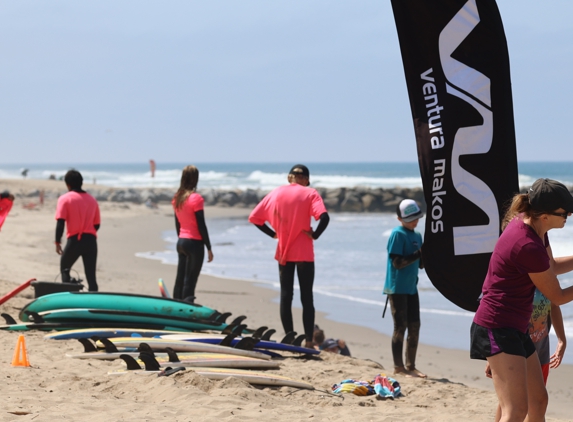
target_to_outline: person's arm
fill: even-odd
[[[551,267],[542,273],[529,273],[528,275],[536,287],[554,304],[559,306],[573,301],[573,286],[563,289],[560,287],[559,282]]]
[[[320,215],[319,219],[319,223],[316,229],[317,230],[314,230],[312,234],[312,239],[317,240],[327,227],[329,223],[330,218],[327,212],[325,212]]]
[[[421,258],[421,250],[417,250],[417,251],[410,255],[405,256],[394,254],[390,254],[390,257],[393,267],[399,270],[408,266],[415,262]]]
[[[563,290],[561,287],[555,273],[557,264],[553,257],[551,246],[550,245],[546,247],[546,251],[549,257],[550,263],[550,267],[546,271],[538,273],[529,273],[528,275],[537,288],[554,304],[558,306],[573,301],[573,285]]]
[[[272,229],[265,223],[266,224],[259,225],[255,224],[256,227],[264,233],[268,235],[270,237],[274,239],[276,239],[277,236],[275,231]]]
[[[563,321],[562,314],[559,306],[555,305],[552,302],[551,309],[550,318],[557,337],[558,343],[555,351],[550,358],[550,368],[557,368],[561,364],[565,351],[567,343],[567,339],[566,339]]]
[[[180,227],[181,229],[180,223],[178,219],[176,214],[174,214],[175,222],[176,231],[178,238],[180,234]]]
[[[198,229],[200,233],[208,252],[208,262],[211,262],[213,259],[213,253],[212,253],[210,241],[207,228],[206,226],[204,214],[204,210],[198,210],[200,211],[195,211],[195,215],[197,223]]]
[[[55,234],[55,242],[56,252],[60,255],[62,254],[61,241],[61,239],[63,235],[65,227],[65,219],[57,219],[56,229]]]
[[[100,225],[100,224],[95,224],[94,227],[97,233],[98,229],[99,231]]]
[[[568,256],[564,257],[558,257],[553,259],[553,263],[554,273],[557,275],[563,274],[568,272],[573,271],[573,256]]]

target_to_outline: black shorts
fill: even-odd
[[[522,356],[527,359],[536,351],[535,346],[528,333],[523,333],[518,330],[510,328],[486,328],[472,322],[471,331],[471,336],[470,357],[473,359],[479,359],[484,360],[501,352],[512,355]]]

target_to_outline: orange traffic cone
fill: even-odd
[[[25,342],[25,338],[23,334],[20,334],[18,338],[16,347],[14,353],[12,362],[12,366],[21,367],[30,367],[30,363],[29,363],[27,355],[27,351]]]

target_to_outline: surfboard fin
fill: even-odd
[[[241,322],[245,320],[247,317],[242,315],[242,316],[237,317],[228,325],[237,325],[241,324]]]
[[[237,338],[236,334],[230,333],[232,334],[228,334],[219,344],[219,345],[224,346],[229,346],[230,348],[233,339]]]
[[[165,350],[165,351],[168,355],[169,359],[169,361],[174,363],[179,362],[181,362],[176,351],[169,347],[168,346]]]
[[[245,337],[247,338],[243,338],[233,347],[237,349],[248,350],[252,350],[259,341],[258,339],[255,339],[251,337]]]
[[[13,325],[17,324],[17,321],[10,315],[6,313],[2,313],[1,315],[4,319],[7,325]]]
[[[265,326],[261,326],[252,333],[251,337],[255,338],[260,339],[264,333],[264,332],[269,328]]]
[[[215,319],[215,322],[221,323],[225,323],[227,318],[232,315],[230,312],[226,312],[226,313],[219,314]]]
[[[263,340],[270,341],[271,337],[276,331],[275,329],[269,329],[269,330],[265,332],[261,338],[261,340]]]
[[[184,367],[176,367],[174,368],[168,367],[166,368],[157,375],[160,376],[169,376],[177,372],[186,370],[186,368]]]
[[[287,333],[285,337],[281,340],[281,343],[286,344],[292,344],[292,343],[295,339],[297,335],[297,333],[293,331]]]
[[[139,359],[144,363],[146,372],[147,371],[160,371],[161,369],[160,365],[153,355],[148,354],[150,353],[143,352],[139,354]]]
[[[302,345],[302,341],[305,340],[306,336],[303,334],[300,335],[294,339],[294,340],[291,344],[295,346],[300,346]]]
[[[231,332],[233,334],[237,335],[241,335],[246,328],[247,326],[244,324],[239,325],[235,326]]]
[[[96,346],[87,338],[79,338],[78,341],[83,345],[85,354],[86,353],[91,353],[96,352],[98,351]]]
[[[114,343],[112,343],[109,339],[102,337],[95,336],[91,338],[93,339],[92,340],[101,342],[104,346],[106,353],[116,353],[120,351],[117,348]]]
[[[125,354],[121,354],[119,357],[126,363],[128,371],[129,370],[141,370],[143,369],[139,364],[132,356]]]

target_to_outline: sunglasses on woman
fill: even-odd
[[[561,217],[565,219],[569,216],[570,213],[566,212],[562,213],[554,212],[549,212],[548,214]]]

